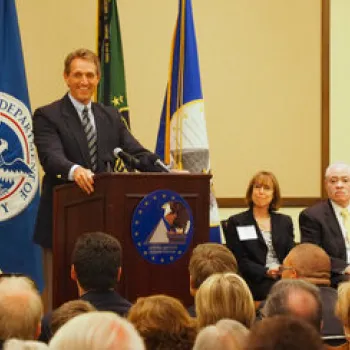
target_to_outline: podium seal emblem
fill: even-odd
[[[193,218],[191,209],[187,202],[176,192],[168,190],[159,190],[149,194],[143,198],[136,208],[133,214],[131,229],[132,237],[134,243],[141,256],[151,263],[158,264],[170,264],[181,258],[181,257],[187,250],[192,240],[193,232]]]

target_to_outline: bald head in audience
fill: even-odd
[[[278,315],[287,315],[296,316],[305,320],[315,327],[314,328],[320,332],[322,323],[322,305],[319,291],[316,286],[303,280],[295,279],[285,279],[277,282],[272,288],[266,300],[266,302],[262,310],[265,317],[270,317]]]
[[[304,243],[296,246],[289,252],[283,263],[283,267],[282,278],[300,278],[317,285],[330,285],[331,266],[331,262],[330,258],[324,249],[314,244],[308,243]]]
[[[39,294],[33,282],[28,277],[8,276],[0,275],[0,340],[3,341],[10,338],[17,338],[27,340],[33,340],[37,338],[40,332],[40,322],[43,311],[43,305]]]

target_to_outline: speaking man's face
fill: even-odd
[[[329,198],[337,204],[342,207],[348,207],[350,200],[350,174],[347,168],[341,167],[336,167],[331,169],[327,175],[325,181],[326,190]]]
[[[72,96],[81,103],[85,104],[89,103],[94,93],[99,82],[100,77],[97,73],[96,67],[94,63],[80,58],[75,58],[70,65],[70,70],[69,74],[64,73],[64,78]]]

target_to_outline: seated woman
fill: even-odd
[[[255,300],[259,301],[265,299],[271,287],[279,277],[279,268],[287,254],[294,247],[294,239],[293,224],[291,218],[287,215],[276,213],[279,208],[281,199],[279,186],[276,178],[271,172],[261,171],[254,176],[250,181],[246,193],[246,200],[249,206],[248,210],[230,217],[225,230],[226,244],[236,257],[241,275],[245,279],[251,290]]]

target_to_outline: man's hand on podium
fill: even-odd
[[[74,171],[73,176],[74,180],[76,183],[85,193],[90,194],[94,192],[94,186],[93,188],[94,182],[94,174],[91,170],[78,166]]]

